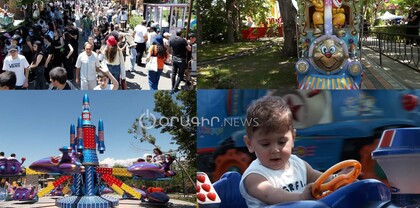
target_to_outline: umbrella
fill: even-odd
[[[387,11],[383,14],[383,15],[378,18],[384,20],[389,20],[400,19],[404,18],[404,16],[400,16],[392,14]]]

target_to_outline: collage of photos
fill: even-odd
[[[420,0],[101,0],[0,0],[0,98],[7,106],[0,114],[0,208],[132,208],[136,207],[217,208],[356,208],[420,208],[420,142],[417,138],[420,133]],[[113,90],[104,93],[96,90]]]

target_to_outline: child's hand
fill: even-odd
[[[350,173],[353,169],[353,167],[347,167],[342,169],[336,174],[340,175],[341,174],[345,174]]]
[[[348,167],[341,169],[337,174],[337,175],[346,174],[351,173],[349,172],[353,171],[354,167]],[[358,181],[357,177],[354,181],[354,182]],[[362,171],[359,176],[363,174]]]
[[[311,191],[312,193],[312,188],[314,183],[311,183],[307,184],[307,185],[302,193],[301,192],[300,199],[303,200],[311,200],[316,199],[312,196]]]

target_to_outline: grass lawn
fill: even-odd
[[[261,88],[270,89],[286,88],[291,89],[296,89],[297,85],[296,80],[295,69],[294,69],[297,58],[282,57],[280,53],[281,46],[276,45],[263,51],[259,51],[255,54],[245,56],[235,59],[216,63],[199,69],[197,89],[257,89]],[[235,49],[223,49],[222,52],[234,50]],[[249,45],[246,47],[257,47],[255,46]],[[207,54],[200,54],[201,56],[205,56]],[[250,42],[255,43],[260,44],[257,42]]]
[[[239,52],[248,50],[268,43],[267,39],[264,41],[255,41],[243,42],[239,42],[232,44],[221,43],[215,44],[208,44],[200,46],[198,50],[198,60],[200,61],[204,61],[224,56],[235,54]]]

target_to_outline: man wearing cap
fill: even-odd
[[[21,89],[25,89],[28,87],[29,65],[28,61],[26,59],[23,55],[18,54],[16,45],[11,45],[11,46],[8,51],[9,51],[9,55],[4,59],[3,68],[1,68],[5,71],[11,71],[15,72],[16,76],[16,85],[15,89],[19,90]]]
[[[146,20],[143,20],[141,24],[142,25],[138,25],[134,28],[134,32],[133,34],[134,40],[137,45],[136,49],[137,51],[137,53],[136,62],[138,66],[145,65],[143,64],[142,63],[142,58],[144,53],[146,49],[146,43],[148,39],[147,33]]]
[[[100,64],[99,61],[98,56],[95,52],[91,51],[93,50],[93,45],[89,43],[85,44],[84,52],[80,53],[77,59],[76,64],[76,83],[80,83],[80,89],[83,90],[93,90],[96,85],[97,85],[96,78],[96,72],[99,71]]]
[[[179,30],[177,31],[176,32],[176,36],[174,39],[170,40],[170,46],[172,49],[172,64],[173,64],[171,80],[172,82],[172,93],[179,91],[178,87],[181,81],[184,80],[184,76],[186,65],[186,57],[187,51],[191,51],[191,47],[184,38],[181,37],[183,31]],[[178,73],[178,78],[177,76]]]

